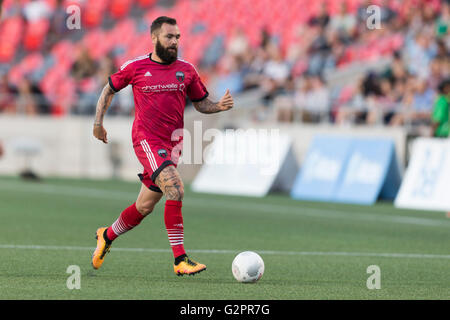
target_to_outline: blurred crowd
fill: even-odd
[[[257,50],[250,50],[243,31],[239,30],[229,44],[223,68],[229,70],[220,81],[220,89],[229,86],[238,91],[258,87],[262,89],[261,106],[255,114],[255,119],[262,120],[271,117],[283,122],[331,122],[340,125],[353,125],[358,124],[396,126],[407,126],[417,133],[427,135],[448,136],[450,57],[450,3],[444,0],[435,7],[424,1],[414,6],[412,1],[404,1],[402,15],[389,7],[390,1],[382,1],[380,29],[370,29],[367,25],[369,1],[364,1],[354,14],[349,13],[345,1],[341,4],[339,13],[331,17],[328,13],[326,4],[322,5],[320,12],[298,30],[302,43],[293,43],[283,55],[275,39],[267,37]],[[327,84],[327,75],[338,73],[348,67],[346,51],[348,47],[376,47],[378,40],[400,32],[403,43],[387,55],[391,61],[380,70],[375,59],[374,68],[362,73],[356,72],[347,80],[347,84]]]
[[[211,42],[199,64],[199,70],[208,87],[219,95],[228,88],[235,94],[254,89],[258,92],[260,106],[254,114],[255,121],[274,119],[283,122],[325,122],[347,125],[363,124],[368,125],[408,126],[426,134],[448,136],[450,57],[450,0],[422,1],[408,0],[402,1],[377,0],[380,16],[379,24],[375,23],[373,28],[368,23],[372,13],[366,9],[373,3],[367,0],[361,2],[357,10],[350,11],[345,0],[341,2],[337,11],[331,15],[327,1],[322,1],[318,13],[299,25],[288,46],[282,46],[280,40],[283,34],[275,34],[263,29],[259,46],[251,45],[245,29],[240,27],[234,28],[232,36],[226,40],[219,36]],[[96,60],[90,54],[88,50],[80,46],[70,70],[70,77],[76,87],[77,100],[70,109],[73,114],[93,114],[99,94],[108,76],[116,70],[117,64],[113,53]],[[32,79],[25,77],[17,86],[12,86],[8,80],[8,74],[4,73],[0,78],[0,112],[35,114],[50,113],[48,101],[41,88]],[[67,15],[61,5],[64,1],[57,1],[57,9],[49,14],[45,7],[45,1],[30,1],[24,8],[19,5],[10,8],[4,15],[22,14],[27,21],[46,17],[51,21],[44,51],[66,36],[64,22]],[[128,89],[122,91],[114,101],[109,112],[113,114],[133,115],[132,92]],[[364,73],[354,72],[343,82],[329,82],[330,77],[351,68],[353,62],[361,62],[376,66]],[[380,70],[376,62],[382,57],[388,58],[389,63]]]

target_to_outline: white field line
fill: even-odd
[[[343,256],[366,257],[407,258],[430,259],[450,259],[450,255],[438,254],[402,253],[374,253],[352,252],[328,252],[306,251],[288,251],[254,250],[262,255],[280,255],[303,256]],[[41,250],[57,250],[80,251],[93,251],[95,247],[67,246],[39,245],[24,245],[4,244],[0,244],[0,249],[18,249]],[[143,248],[121,248],[115,247],[110,249],[113,251],[132,252],[155,253],[163,252],[166,253],[171,253],[171,249]],[[191,249],[190,252],[195,253],[220,254],[236,254],[240,252],[237,250],[201,249]]]
[[[187,206],[207,208],[218,207],[233,210],[246,210],[247,213],[257,214],[262,212],[267,213],[306,216],[317,218],[358,220],[372,222],[379,222],[404,224],[434,227],[450,227],[450,221],[425,218],[396,215],[388,215],[376,212],[372,213],[364,212],[348,212],[336,209],[328,209],[308,208],[301,205],[296,206],[276,204],[260,203],[251,202],[243,198],[238,202],[229,201],[202,197],[193,197],[191,196],[183,200],[183,205]],[[133,192],[120,191],[91,188],[57,185],[34,183],[0,182],[0,190],[55,195],[72,196],[101,199],[124,201],[132,201],[136,199],[138,192],[138,188]]]

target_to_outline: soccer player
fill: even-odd
[[[107,144],[107,133],[103,125],[103,118],[116,92],[131,84],[133,89],[135,108],[135,117],[132,129],[132,140],[135,153],[144,168],[143,173],[139,175],[142,185],[136,201],[123,211],[111,226],[99,228],[96,233],[97,245],[92,257],[92,264],[95,269],[100,268],[114,240],[121,235],[137,226],[149,214],[164,195],[165,199],[164,219],[169,241],[174,257],[174,271],[177,275],[194,274],[205,270],[206,266],[189,258],[184,249],[184,235],[182,211],[182,202],[184,194],[183,182],[176,168],[180,152],[179,148],[173,148],[180,142],[171,140],[172,132],[183,127],[183,116],[187,94],[197,110],[202,113],[214,113],[227,110],[233,107],[233,99],[228,89],[219,102],[213,102],[207,98],[208,92],[193,65],[177,57],[180,32],[175,19],[162,16],[154,20],[151,26],[151,35],[153,47],[152,53],[128,61],[122,65],[119,71],[109,77],[109,82],[104,87],[97,104],[93,133],[96,138]]]

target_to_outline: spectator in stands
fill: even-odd
[[[313,75],[305,74],[296,93],[294,98],[296,118],[303,122],[311,122],[316,123],[328,119],[330,107],[330,96],[329,91],[323,79],[320,75]]]
[[[50,114],[50,106],[45,97],[43,93],[38,86],[31,81],[25,77],[20,82],[17,88],[17,109],[18,113],[29,115],[46,114]]]
[[[397,14],[391,7],[390,2],[392,1],[388,0],[383,0],[381,4],[380,11],[381,20],[380,18],[382,24],[388,25],[392,22],[394,21],[397,16]]]
[[[429,124],[429,122],[433,106],[433,102],[435,99],[435,92],[428,86],[428,82],[426,78],[417,78],[415,82],[414,92],[413,96],[412,105],[412,112],[411,117],[413,122],[424,123]]]
[[[450,128],[449,117],[450,107],[449,109],[450,99],[450,78],[445,79],[447,80],[442,81],[438,88],[438,95],[435,101],[431,118],[432,123],[431,128],[432,136],[437,137],[448,137]]]
[[[436,51],[435,58],[440,59],[449,59],[450,57],[450,53],[446,43],[445,42],[443,38],[438,38],[436,41],[436,47],[437,47]],[[450,42],[448,45],[450,46]]]
[[[74,79],[78,82],[84,79],[92,77],[96,74],[98,67],[96,61],[91,57],[87,48],[81,47],[80,51],[71,68],[71,74]]]
[[[356,23],[364,28],[366,28],[367,20],[370,17],[371,13],[367,11],[368,8],[371,4],[372,6],[371,0],[365,0],[358,6],[356,14]]]
[[[21,114],[32,115],[36,115],[38,111],[36,102],[33,95],[29,81],[24,79],[19,83],[18,88],[17,105],[17,112]]]
[[[436,21],[436,33],[438,38],[442,38],[450,33],[450,4],[446,2],[443,2],[441,7],[440,14]]]
[[[269,60],[265,64],[263,70],[263,74],[267,77],[274,80],[279,87],[283,86],[289,76],[290,70],[288,64],[284,60],[280,50],[274,43],[268,48]]]
[[[325,72],[333,70],[340,64],[342,60],[345,55],[345,45],[337,31],[330,29],[327,33],[327,40],[331,49],[330,53],[326,58],[323,68],[323,72]]]
[[[444,71],[445,71],[445,59],[435,58],[430,62],[429,69],[430,76],[428,78],[428,86],[435,91],[437,91],[438,86],[442,81],[445,77]]]
[[[320,6],[319,12],[317,16],[313,16],[307,23],[311,26],[319,26],[323,28],[325,28],[328,24],[330,20],[330,16],[329,16],[327,8],[327,2],[323,1]]]
[[[406,69],[406,67],[401,54],[399,51],[395,51],[393,55],[393,59],[388,68],[385,72],[383,76],[389,79],[394,86],[397,82],[402,82],[406,81],[408,77],[408,73]]]
[[[10,113],[14,113],[16,110],[14,90],[9,84],[8,74],[4,73],[6,74],[0,75],[0,112]]]
[[[85,113],[90,114],[94,111],[94,107],[99,96],[105,84],[108,80],[108,77],[116,71],[115,63],[112,52],[110,52],[98,62],[98,68],[96,74],[92,78],[92,87],[88,87],[88,89],[81,92],[81,97],[82,101],[86,104],[86,110],[77,110],[81,113]],[[125,90],[119,93],[118,92],[119,98],[112,102],[109,111],[110,115],[115,115],[119,114],[130,115],[129,104],[134,106],[132,96],[128,103],[123,103],[123,100],[120,96],[126,95]]]
[[[348,43],[354,38],[356,29],[356,23],[357,21],[355,15],[348,12],[348,8],[346,2],[341,2],[339,11],[336,15],[331,18],[330,24],[330,28],[338,33],[341,40]]]
[[[241,69],[242,61],[242,57],[238,55],[237,56],[229,55],[227,61],[216,76],[216,83],[214,87],[216,92],[224,92],[228,89],[233,92],[241,92],[243,88],[243,78],[242,74],[243,70]]]
[[[273,43],[267,44],[267,50],[269,58],[265,63],[263,67],[262,74],[262,81],[261,85],[264,92],[263,100],[266,104],[273,100],[277,94],[283,91],[290,74],[290,70],[289,66],[283,58],[281,54],[280,49]]]
[[[87,48],[81,47],[78,55],[71,68],[71,74],[75,81],[76,85],[76,91],[78,95],[78,100],[72,111],[78,114],[92,114],[95,110],[97,90],[98,90],[98,83],[95,76],[96,76],[99,70],[98,66],[98,62],[91,57]],[[107,78],[107,77],[102,80],[102,86]]]
[[[407,44],[406,50],[408,62],[408,69],[410,73],[423,77],[428,76],[428,67],[430,62],[435,55],[434,48],[432,45],[432,39],[429,34],[428,34],[423,31],[420,31],[409,44]]]
[[[391,83],[389,79],[379,77],[377,80],[379,89],[373,100],[373,104],[370,105],[367,116],[366,123],[372,125],[376,124],[380,125],[385,125],[390,123],[396,112],[396,97]]]
[[[400,125],[407,124],[416,126],[423,125],[430,126],[430,119],[433,106],[433,102],[435,98],[435,93],[428,85],[427,79],[423,78],[417,78],[413,77],[411,80],[411,88],[406,92],[402,102],[403,108],[400,112],[395,115],[391,122],[392,125]]]
[[[392,115],[386,112],[386,109],[383,109],[383,104],[390,105],[394,104],[395,97],[393,92],[391,92],[388,78],[384,78],[383,87],[381,84],[381,77],[374,72],[370,71],[367,75],[360,80],[353,96],[347,103],[337,107],[336,121],[339,125],[358,124],[380,124],[389,120]],[[392,96],[383,99],[383,94],[387,94],[389,93]],[[385,115],[388,118],[384,119]]]
[[[49,19],[49,29],[48,34],[46,38],[46,48],[48,49],[52,47],[56,43],[64,37],[68,31],[66,23],[68,15],[64,6],[64,0],[57,0],[56,7],[52,13]]]
[[[260,83],[260,79],[262,76],[262,70],[264,66],[265,58],[265,51],[261,48],[257,48],[254,50],[250,50],[245,53],[242,58],[240,66],[241,73],[242,79],[242,89],[245,90],[256,88],[258,88]]]
[[[314,37],[311,43],[308,50],[309,59],[308,72],[310,74],[322,74],[324,67],[325,69],[326,62],[328,58],[331,53],[332,49],[328,41],[326,32],[326,28],[318,27],[319,26],[314,26],[309,29]]]
[[[35,22],[49,17],[51,13],[51,8],[47,5],[46,1],[40,0],[35,0],[29,2],[25,4],[23,11],[25,17],[28,22]]]
[[[358,80],[358,84],[354,90],[354,92],[349,100],[345,102],[341,105],[337,105],[335,116],[335,120],[336,124],[341,125],[361,124],[366,123],[367,113],[365,96],[363,94],[364,88],[363,83],[363,79]]]
[[[246,35],[243,29],[239,27],[237,28],[236,28],[228,43],[227,48],[227,54],[229,54],[235,57],[243,57],[246,53],[250,49],[248,40]]]
[[[96,80],[102,88],[104,85],[105,81],[107,81],[108,77],[115,72],[116,67],[115,66],[114,59],[112,53],[109,53],[109,54],[102,58],[99,63],[98,66],[98,70],[95,75],[96,76]]]

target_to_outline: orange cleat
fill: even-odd
[[[183,260],[176,265],[174,263],[174,271],[178,276],[182,276],[186,274],[189,275],[193,275],[205,270],[206,270],[206,266],[203,264],[198,263],[190,259],[186,256]]]
[[[107,243],[104,238],[103,234],[107,228],[105,227],[97,229],[96,236],[97,242],[97,246],[93,254],[92,255],[92,259],[91,263],[94,269],[99,269],[103,263],[104,259],[104,256],[110,251],[111,243]]]

